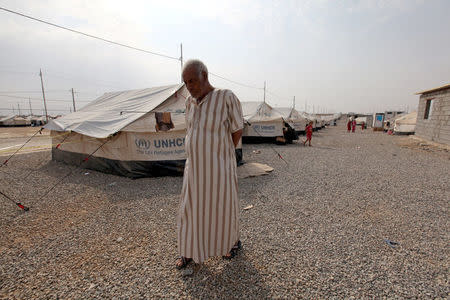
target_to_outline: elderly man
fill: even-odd
[[[222,256],[228,259],[234,257],[241,244],[239,240],[239,208],[238,189],[236,169],[235,148],[240,140],[244,123],[240,102],[230,90],[217,89],[211,86],[208,79],[208,72],[206,67],[200,60],[191,60],[185,63],[182,75],[187,88],[191,95],[186,101],[186,115],[187,133],[185,142],[187,155],[181,198],[181,203],[177,220],[179,258],[176,264],[177,269],[185,268],[190,261],[201,263],[211,256]]]

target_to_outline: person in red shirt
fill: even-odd
[[[347,128],[349,134],[351,130],[351,119],[349,119],[347,123]]]
[[[353,119],[352,124],[352,133],[354,133],[356,128],[356,121],[357,120]]]
[[[306,146],[306,142],[310,141],[309,142],[309,146],[311,146],[311,141],[313,129],[313,123],[311,120],[308,125],[307,125],[305,130],[306,132],[306,139],[303,143],[305,147]]]

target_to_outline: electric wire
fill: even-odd
[[[167,58],[179,61],[181,59],[175,57],[155,52],[139,48],[121,43],[110,40],[100,37],[86,33],[53,23],[37,18],[28,15],[2,7],[0,9],[10,13],[18,15],[30,19],[42,23],[65,30],[82,35],[88,37],[106,42],[112,44],[120,46],[134,50],[150,54]]]
[[[32,97],[23,96],[9,95],[0,93],[0,97],[14,98],[19,99],[28,100],[39,101],[43,101],[43,99],[36,98]],[[62,100],[50,99],[46,99],[46,101],[51,102],[68,102],[68,101],[72,102],[74,100]],[[90,102],[93,100],[76,100],[76,102]]]
[[[241,83],[224,77],[211,72],[208,72],[208,74],[212,75],[219,78],[230,82],[241,86],[253,89],[261,90],[265,89],[264,88],[253,86]]]

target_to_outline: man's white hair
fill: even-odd
[[[184,64],[183,68],[183,72],[187,69],[192,67],[193,68],[197,71],[199,76],[203,73],[201,72],[206,72],[206,74],[208,74],[208,70],[205,64],[201,61],[197,59],[190,59]]]

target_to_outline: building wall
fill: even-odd
[[[446,89],[446,90],[422,94],[419,101],[416,129],[415,134],[420,137],[430,141],[450,145],[450,89]],[[432,99],[432,104],[430,111],[431,116],[428,119],[424,119],[426,105],[426,101]]]

